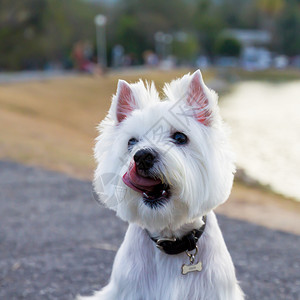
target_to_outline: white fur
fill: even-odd
[[[217,107],[217,95],[206,87],[199,70],[192,75],[187,75],[165,86],[165,99],[161,101],[153,84],[145,86],[142,81],[130,85],[134,103],[131,109],[127,111],[127,117],[119,124],[117,116],[117,105],[120,107],[119,90],[113,98],[111,108],[107,117],[100,125],[100,132],[95,149],[95,156],[98,164],[95,174],[94,184],[101,201],[116,212],[118,216],[130,224],[123,243],[116,256],[110,281],[104,289],[93,296],[79,299],[124,300],[162,300],[166,299],[179,300],[197,299],[218,300],[240,300],[244,298],[236,280],[234,267],[212,210],[228,198],[232,185],[234,169],[233,155],[228,145],[226,133]],[[156,209],[151,208],[143,203],[141,195],[125,185],[122,179],[135,153],[142,148],[153,148],[159,155],[159,161],[154,167],[161,180],[166,181],[171,187],[171,197],[165,205]],[[166,237],[180,237],[192,229],[201,227],[202,222],[201,217],[207,214],[207,223],[204,234],[198,242],[199,253],[195,258],[203,263],[203,271],[182,276],[180,271],[183,263],[188,263],[188,258],[184,252],[178,255],[167,255],[158,250],[144,229],[148,230],[151,234]],[[199,85],[204,94],[195,102],[188,102],[191,80],[199,77]],[[172,143],[171,134],[177,131],[185,133],[189,139],[188,144],[179,146]],[[197,121],[197,114],[204,110],[209,111],[209,127]],[[130,153],[127,148],[128,140],[133,137],[139,140]],[[203,96],[207,101],[203,105]]]

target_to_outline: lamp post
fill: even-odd
[[[100,14],[95,17],[94,21],[96,26],[96,30],[97,50],[97,63],[104,69],[106,69],[107,65],[106,43],[106,41],[105,26],[107,22],[107,20],[106,16]]]

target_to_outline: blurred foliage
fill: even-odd
[[[259,7],[261,11],[267,14],[272,15],[276,15],[281,12],[285,4],[285,1],[283,0],[258,0],[257,2]]]
[[[70,56],[74,43],[79,40],[84,39],[91,39],[94,35],[94,27],[93,18],[97,12],[101,11],[99,7],[94,7],[78,0],[26,0],[20,1],[0,0],[0,69],[9,69],[36,68],[44,66],[48,61],[66,63]]]
[[[170,34],[175,37],[178,32],[185,32],[188,37],[185,44],[173,38],[172,52],[182,61],[190,60],[200,54],[209,55],[212,59],[220,49],[220,37],[225,28],[264,29],[272,32],[273,38],[270,48],[275,52],[290,55],[300,55],[300,0],[154,0],[124,0],[92,2],[88,0],[26,0],[20,1],[0,0],[0,69],[9,69],[13,70],[24,69],[44,68],[49,63],[58,62],[64,66],[70,65],[71,52],[75,43],[80,40],[90,40],[95,46],[95,32],[94,17],[100,13],[105,14],[108,18],[107,30],[108,54],[114,45],[120,44],[125,48],[125,53],[130,55],[136,63],[141,63],[144,51],[149,50],[155,50],[155,33],[159,31]]]
[[[172,44],[173,50],[173,54],[180,60],[178,61],[184,62],[189,61],[196,58],[198,53],[199,46],[197,40],[195,36],[191,34],[187,34],[183,40],[177,39],[175,35],[175,38]]]
[[[155,42],[154,37],[155,33],[159,31],[172,33],[187,27],[187,19],[189,19],[192,13],[186,0],[121,0],[110,10],[111,20],[110,25],[109,44],[121,44],[125,47],[125,52],[130,54],[137,59],[138,62],[142,62],[142,53],[146,50],[154,50],[155,46]]]
[[[276,31],[274,34],[274,39],[278,39],[278,43],[276,43],[278,51],[286,54],[291,56],[300,54],[300,1],[292,1],[299,6],[286,6],[282,14],[278,17],[278,21],[276,24]]]
[[[242,48],[242,46],[239,41],[233,38],[221,36],[216,40],[215,49],[216,54],[223,56],[228,56],[237,57],[240,55]]]
[[[138,21],[133,17],[129,15],[125,15],[120,17],[119,23],[117,28],[116,29],[116,40],[119,44],[123,45],[127,45],[126,50],[126,52],[135,53],[142,53],[143,49],[144,49],[143,44],[144,44],[143,40],[144,40],[143,36],[137,25]]]

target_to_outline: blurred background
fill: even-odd
[[[164,83],[200,68],[207,85],[217,91],[222,115],[231,128],[231,139],[236,155],[238,169],[230,199],[216,211],[232,219],[221,218],[239,275],[251,299],[299,299],[299,266],[295,263],[299,250],[300,214],[300,0],[22,0],[0,0],[0,219],[5,222],[0,227],[0,299],[67,299],[76,292],[86,293],[99,288],[98,274],[101,274],[101,285],[107,281],[112,261],[126,227],[117,219],[112,223],[113,214],[103,209],[96,210],[94,201],[86,201],[91,195],[91,181],[95,167],[93,156],[94,139],[97,135],[96,126],[105,116],[110,105],[111,96],[115,93],[118,79],[134,82],[141,78],[155,83],[160,93]],[[287,235],[243,222],[237,222],[236,218],[269,228],[287,232]],[[81,261],[77,267],[73,261]]]
[[[62,70],[77,69],[83,71],[90,71],[88,63],[97,62],[97,45],[95,27],[95,15],[102,14],[103,18],[98,19],[97,27],[104,27],[98,30],[100,48],[105,46],[107,54],[103,61],[104,67],[122,67],[143,65],[171,67],[178,66],[199,66],[203,67],[218,66],[242,67],[248,70],[255,70],[271,68],[300,67],[299,47],[300,13],[298,0],[186,0],[168,0],[164,1],[136,0],[36,0],[16,1],[0,0],[0,71],[31,70]],[[105,33],[100,31],[105,28]]]
[[[300,97],[300,0],[262,0],[258,1],[242,0],[139,0],[34,0],[18,1],[0,0],[0,158],[61,171],[78,178],[92,179],[94,165],[92,151],[97,123],[105,116],[110,104],[111,95],[115,92],[117,80],[121,78],[133,82],[140,78],[154,81],[160,90],[164,83],[200,67],[208,84],[220,94],[220,103],[222,115],[231,127],[233,144],[237,155],[238,170],[231,203],[220,208],[221,212],[268,226],[300,233],[300,229],[295,227],[295,222],[299,219],[300,181],[300,140],[299,102]],[[287,211],[284,223],[272,217],[283,209]],[[261,210],[262,204],[268,208]]]
[[[92,155],[93,140],[96,135],[95,125],[105,116],[119,77],[132,82],[140,78],[154,81],[160,89],[164,83],[200,67],[208,85],[216,90],[221,96],[220,103],[222,114],[232,129],[232,139],[237,156],[238,170],[236,177],[243,185],[254,187],[259,191],[272,191],[265,198],[279,198],[292,211],[299,210],[300,190],[300,163],[299,152],[300,120],[299,116],[300,86],[300,0],[213,0],[139,0],[34,0],[18,1],[0,0],[0,126],[0,158],[36,165],[65,172],[75,177],[91,179],[94,167]],[[255,196],[247,210],[247,216],[253,208],[255,215],[248,218],[270,225],[265,216],[258,217],[253,205],[262,203]],[[225,209],[226,213],[233,214],[232,209]]]

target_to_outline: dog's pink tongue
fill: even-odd
[[[125,173],[123,177],[123,182],[128,186],[136,191],[141,192],[148,191],[152,191],[154,187],[161,183],[161,181],[160,180],[147,177],[143,177],[137,174],[136,168],[136,164],[135,163],[131,163],[129,167],[129,171]]]

